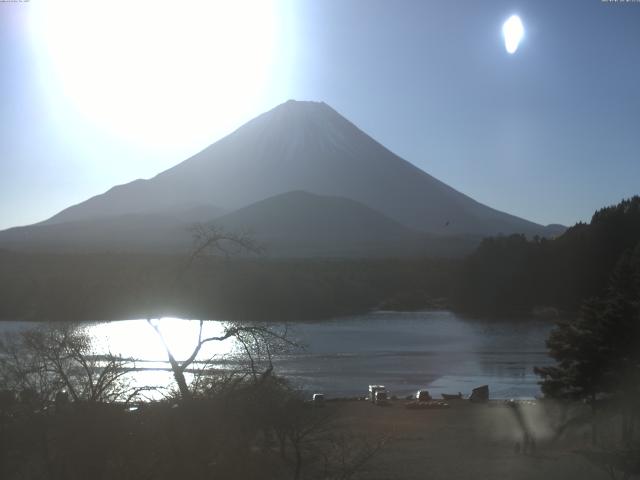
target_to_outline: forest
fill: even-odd
[[[604,294],[610,278],[617,264],[624,255],[640,247],[640,197],[635,196],[616,205],[603,208],[594,213],[590,223],[579,223],[569,229],[562,235],[554,239],[535,238],[529,239],[522,235],[494,237],[485,239],[473,254],[465,259],[457,275],[453,303],[457,309],[478,314],[497,314],[530,313],[537,307],[550,307],[571,314],[578,312],[583,301]]]
[[[472,254],[462,259],[425,258],[405,259],[272,259],[260,257],[207,256],[189,263],[189,255],[147,255],[116,253],[90,254],[55,254],[0,251],[0,288],[3,294],[0,310],[0,318],[14,320],[89,320],[143,318],[172,315],[189,318],[222,318],[230,320],[265,320],[298,321],[336,317],[379,309],[406,310],[448,308],[474,315],[527,316],[537,311],[576,314],[584,300],[603,294],[615,266],[623,254],[634,249],[640,242],[640,197],[636,196],[595,212],[589,223],[578,223],[555,239],[515,235],[486,238]]]
[[[418,309],[430,306],[445,306],[444,299],[449,298],[458,262],[439,259],[409,259],[349,260],[336,259],[278,260],[235,258],[205,258],[186,267],[188,256],[104,254],[97,255],[49,254],[20,254],[5,252],[0,254],[0,289],[3,293],[0,309],[0,318],[12,320],[100,320],[173,316],[210,319],[300,321],[327,318],[379,309]]]

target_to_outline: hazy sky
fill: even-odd
[[[544,224],[588,220],[595,209],[640,192],[640,3],[587,0],[479,1],[405,1],[341,0],[230,2],[226,4],[175,2],[84,2],[32,0],[24,3],[0,3],[0,228],[40,221],[64,208],[121,183],[152,176],[199,151],[258,114],[290,98],[325,101],[394,152],[457,189],[490,206]],[[526,35],[515,55],[505,52],[501,24],[514,12],[521,17]]]

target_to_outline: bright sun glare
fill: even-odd
[[[53,2],[38,2],[33,11],[33,29],[40,58],[48,84],[57,83],[52,95],[63,96],[85,119],[110,133],[140,143],[161,144],[167,136],[177,142],[192,141],[208,131],[233,125],[262,94],[269,79],[276,32],[274,3],[265,0],[201,1],[182,2],[137,0],[132,2],[65,0]]]
[[[521,19],[516,15],[512,15],[503,25],[502,29],[505,43],[505,48],[508,53],[512,54],[516,52],[521,41],[524,35],[524,28]]]
[[[151,326],[144,320],[124,320],[110,323],[99,323],[92,325],[90,331],[98,349],[103,349],[127,358],[134,358],[149,361],[166,361],[166,351],[157,335]],[[166,317],[152,321],[160,329],[173,355],[179,360],[185,359],[192,353],[198,338],[199,322]],[[233,340],[226,340],[222,342],[210,342],[204,346],[198,359],[207,359],[214,355],[222,355],[231,354],[233,347]],[[222,335],[224,331],[224,325],[217,321],[206,321],[203,327],[203,338]]]

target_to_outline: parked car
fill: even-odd
[[[386,393],[386,387],[383,385],[369,385],[369,398],[372,403],[375,403],[376,392],[379,391],[385,391]]]
[[[418,390],[416,394],[416,400],[419,401],[431,401],[432,399],[431,395],[430,394],[427,390]]]
[[[386,391],[387,390],[376,390],[374,398],[374,403],[377,405],[383,405],[388,403],[388,395]]]

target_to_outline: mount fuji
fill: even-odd
[[[192,157],[150,179],[132,181],[70,207],[41,223],[0,231],[0,247],[13,249],[138,251],[147,249],[173,251],[189,244],[188,226],[196,222],[213,222],[229,228],[243,228],[253,231],[258,240],[266,236],[278,255],[361,255],[430,254],[440,239],[444,245],[454,239],[477,239],[489,235],[519,233],[553,237],[564,230],[561,226],[543,226],[486,206],[459,192],[388,150],[325,103],[291,100],[257,117]]]

